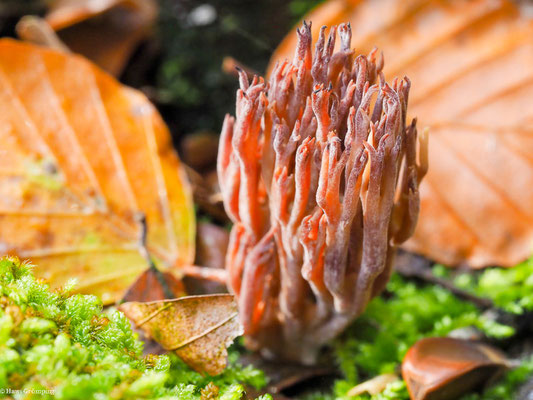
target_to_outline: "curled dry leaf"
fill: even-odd
[[[411,399],[416,400],[436,399],[443,400],[450,400],[457,399],[463,394],[487,384],[498,376],[504,371],[508,364],[504,356],[500,351],[485,344],[452,338],[435,337],[421,339],[410,348],[405,357],[402,366],[402,374],[408,388]]]
[[[105,303],[117,300],[140,273],[148,268],[143,248],[138,244],[144,231],[137,216],[145,215],[147,228],[146,246],[160,270],[180,274],[179,266],[192,264],[194,256],[194,237],[195,225],[190,188],[171,143],[169,132],[155,109],[141,93],[121,85],[108,75],[83,58],[5,39],[0,41],[0,248],[2,252],[29,259],[39,266],[35,271],[37,275],[48,279],[53,286],[60,286],[73,277],[78,278],[78,291],[100,295]]]
[[[137,45],[149,32],[157,16],[157,4],[155,0],[53,0],[48,2],[49,10],[43,21],[35,19],[24,19],[17,27],[17,33],[21,39],[42,44],[54,44],[57,40],[45,33],[50,29],[56,32],[58,37],[72,51],[86,56],[107,71],[116,76],[120,74]],[[51,38],[52,42],[48,43],[47,39]],[[42,25],[44,21],[48,26]]]
[[[533,62],[533,23],[509,0],[376,0],[372,1],[330,0],[304,18],[313,22],[313,33],[316,38],[321,25],[333,25],[347,20],[355,27],[353,41],[358,52],[364,53],[376,46],[386,54],[384,73],[387,77],[408,75],[413,83],[409,101],[409,115],[419,117],[419,127],[429,126],[431,134],[429,149],[430,170],[421,189],[421,211],[415,235],[404,246],[447,265],[467,263],[475,268],[490,265],[512,266],[531,255],[533,241],[533,102],[533,69],[526,67]],[[280,59],[291,58],[297,42],[291,31],[274,55],[270,68]]]
[[[237,336],[242,335],[242,328],[238,321],[237,305],[232,295],[226,294],[217,295],[191,296],[177,299],[145,303],[133,302],[123,304],[119,306],[120,310],[148,335],[159,343],[168,351],[173,351],[194,370],[211,375],[216,375],[222,372],[226,366],[227,348]]]

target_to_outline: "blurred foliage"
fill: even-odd
[[[230,56],[258,73],[263,74],[273,51],[285,35],[306,12],[321,1],[315,0],[258,0],[254,1],[236,0],[160,0],[161,8],[157,32],[161,47],[162,57],[156,72],[156,100],[162,105],[165,116],[170,125],[183,133],[207,129],[219,132],[225,113],[234,113],[235,92],[238,86],[237,78],[222,72],[222,62],[225,56]]]
[[[38,397],[45,399],[149,399],[176,398],[184,400],[200,400],[208,392],[215,392],[224,400],[239,400],[244,392],[242,382],[258,388],[265,384],[265,378],[261,372],[250,367],[240,367],[236,362],[238,354],[234,352],[230,357],[230,367],[221,375],[214,377],[204,377],[190,369],[175,355],[142,355],[143,344],[132,331],[129,320],[120,312],[114,310],[102,311],[102,302],[94,296],[69,294],[74,284],[55,292],[33,276],[30,266],[15,259],[1,259],[0,264],[0,388],[18,390],[52,390],[56,393],[46,393]],[[14,398],[26,398],[22,392]]]
[[[13,37],[15,36],[15,26],[19,19],[24,15],[44,15],[47,0],[0,0],[0,37],[8,36]]]

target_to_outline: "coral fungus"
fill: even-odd
[[[322,27],[313,56],[311,48],[311,24],[305,24],[298,32],[298,44],[293,61],[284,61],[276,65],[267,84],[262,78],[254,77],[251,83],[244,72],[240,70],[240,88],[237,93],[236,117],[227,116],[224,122],[219,150],[218,175],[226,211],[234,223],[226,261],[230,287],[238,299],[241,319],[250,348],[261,348],[264,354],[312,364],[320,346],[335,336],[362,312],[370,299],[381,292],[389,278],[395,246],[408,238],[414,230],[419,209],[418,186],[427,168],[427,143],[425,134],[417,138],[416,120],[406,126],[406,114],[410,81],[406,78],[386,84],[382,73],[383,59],[375,49],[367,56],[356,56],[351,48],[351,29],[349,24],[332,27],[326,40],[326,27]],[[338,30],[340,41],[339,50],[334,52]]]

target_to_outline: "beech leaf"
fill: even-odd
[[[35,275],[48,280],[53,287],[61,287],[71,278],[78,278],[77,291],[98,295],[106,304],[118,300],[135,279],[148,268],[146,249],[161,272],[169,272],[181,279],[182,267],[190,265],[194,258],[195,221],[190,187],[172,145],[169,132],[156,110],[140,92],[121,85],[113,78],[83,58],[8,39],[1,39],[0,46],[0,251],[29,260],[36,264]],[[146,224],[139,223],[145,218]]]
[[[453,400],[470,391],[488,384],[503,372],[508,365],[507,361],[504,356],[499,350],[481,343],[445,337],[433,337],[419,340],[410,348],[405,357],[402,366],[402,375],[407,385],[411,399],[416,400],[436,399],[445,400]]]
[[[119,309],[150,337],[159,343],[168,351],[174,351],[185,363],[198,372],[213,375],[220,374],[226,366],[227,348],[237,336],[242,335],[243,331],[238,319],[237,305],[233,295],[225,294],[191,296],[174,299],[144,303],[138,302],[130,302],[120,305]]]
[[[329,0],[303,18],[313,23],[313,34],[315,41],[322,25],[331,26],[348,20],[353,28],[353,42],[357,51],[364,54],[376,46],[385,54],[384,76],[408,76],[412,82],[408,114],[419,118],[418,127],[430,126],[429,171],[420,189],[421,209],[415,235],[403,246],[447,265],[468,264],[473,267],[492,265],[513,266],[530,256],[533,243],[533,142],[533,69],[526,67],[533,63],[533,21],[512,0],[429,0],[377,0],[371,1]],[[291,59],[296,43],[296,36],[291,32],[283,41],[272,58],[270,71],[278,60]]]

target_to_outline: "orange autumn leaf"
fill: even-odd
[[[429,172],[421,188],[421,210],[415,235],[403,246],[449,266],[466,263],[474,267],[492,265],[511,266],[528,257],[533,249],[533,102],[533,69],[529,67],[533,62],[533,23],[511,0],[375,0],[371,1],[349,0],[331,0],[318,7],[304,18],[313,22],[313,34],[316,38],[320,26],[350,21],[353,28],[353,41],[358,52],[366,53],[376,46],[385,54],[384,74],[388,77],[407,75],[412,81],[408,113],[419,118],[419,127],[430,126],[429,157]],[[291,58],[297,38],[291,32],[280,45],[272,59],[270,69],[278,59]]]
[[[115,76],[120,75],[128,60],[141,40],[146,37],[155,21],[158,8],[155,0],[52,0],[47,2],[48,11],[43,21],[35,17],[22,19],[17,27],[17,31],[20,38],[34,43],[41,44],[55,45],[58,39],[47,33],[49,29],[55,31],[59,39],[72,51],[84,55]]]
[[[97,294],[107,303],[117,300],[131,283],[148,267],[140,242],[143,230],[138,217],[145,215],[147,228],[146,247],[160,270],[180,275],[179,267],[193,262],[195,221],[189,185],[172,145],[168,129],[155,109],[141,93],[124,86],[83,58],[3,38],[0,44],[0,246],[2,252],[29,259],[37,265],[35,272],[38,276],[48,279],[55,288],[71,278],[77,278],[79,292]]]
[[[165,350],[175,352],[185,363],[198,372],[213,375],[220,374],[225,369],[227,361],[227,348],[237,336],[242,335],[242,327],[238,320],[237,304],[233,295],[225,294],[190,296],[176,299],[150,302],[130,302],[120,305],[119,309],[150,337],[159,343]]]

